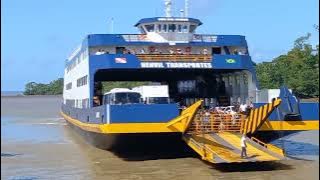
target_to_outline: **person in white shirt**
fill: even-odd
[[[210,115],[209,111],[205,110],[204,117],[203,122],[204,120],[204,127],[205,129],[209,129],[210,127]]]
[[[100,55],[105,54],[104,50],[100,49],[98,49],[100,50],[96,52],[95,55]]]
[[[207,49],[203,49],[203,51],[202,51],[204,55],[207,55],[208,54],[208,50]]]
[[[145,54],[145,50],[143,48],[140,50],[140,54]]]
[[[241,138],[241,158],[246,157],[247,157],[246,146],[247,148],[246,141],[246,136],[244,133]]]
[[[247,110],[247,104],[244,103],[240,105],[239,109],[241,114],[245,114]]]

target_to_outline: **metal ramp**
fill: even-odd
[[[240,142],[242,134],[252,134],[262,125],[270,113],[282,102],[279,99],[254,110],[253,109],[248,117],[237,113],[230,113],[198,109],[193,118],[189,120],[188,125],[184,125],[183,134],[183,140],[195,151],[203,158],[201,159],[214,163],[226,163],[245,162],[268,161],[275,161],[285,159],[285,154],[283,150],[271,144],[266,144],[253,137],[251,138],[247,138],[247,152],[248,158],[241,158],[241,147]]]
[[[283,150],[277,147],[270,144],[265,144],[255,139],[247,139],[247,152],[248,158],[240,158],[241,150],[240,143],[241,135],[240,133],[230,132],[218,132],[220,133],[202,134],[185,134],[183,137],[184,141],[194,150],[203,158],[201,159],[208,161],[212,163],[226,163],[245,162],[268,161],[274,161],[281,160],[285,158]]]

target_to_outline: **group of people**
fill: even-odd
[[[242,134],[240,141],[241,153],[240,157],[243,158],[248,158],[247,151],[247,138],[246,134]],[[215,110],[208,110],[202,109],[204,110],[200,110],[200,116],[202,117],[202,121],[205,125],[209,125],[210,123],[210,117],[212,112],[215,112]],[[240,111],[244,112],[246,107],[246,104],[241,104],[240,107],[241,105]],[[221,121],[218,128],[220,130],[225,128],[223,122]],[[249,107],[254,107],[251,105],[249,105]]]
[[[164,51],[164,52],[161,50],[155,47],[149,47],[149,52],[147,53],[152,54],[162,54],[179,55],[188,55],[192,54],[191,47],[186,47],[184,50],[180,48],[170,48]],[[200,52],[198,54],[208,55],[208,51],[206,48],[204,49]],[[146,52],[143,48],[140,50],[140,54],[146,54]]]
[[[245,103],[239,104],[238,102],[235,106],[236,111],[243,115],[248,116],[249,116],[251,111],[254,107],[253,103],[252,102],[251,100],[249,103]]]
[[[122,53],[125,54],[163,54],[180,55],[190,55],[191,53],[191,48],[189,47],[185,48],[185,50],[183,50],[180,48],[175,48],[177,49],[171,48],[168,49],[164,52],[157,48],[153,47],[149,47],[148,51],[143,48],[139,49],[140,50],[133,49],[129,49],[125,48]],[[96,55],[109,54],[109,51],[107,51],[103,49],[100,49],[94,53]],[[205,48],[198,53],[199,54],[208,55],[209,53],[208,49]]]
[[[192,50],[191,47],[186,47],[184,50],[180,48],[173,48],[173,47],[166,49],[163,53],[163,51],[153,46],[150,46],[147,51],[145,48],[139,48],[139,50],[135,49],[131,49],[125,48],[124,47],[123,54],[164,54],[181,55],[188,55],[192,54]],[[103,49],[99,49],[99,50],[95,52],[95,55],[109,54],[109,51],[107,51]],[[210,54],[208,49],[206,48],[201,49],[203,50],[198,51],[197,55],[198,54],[208,55]],[[247,53],[238,50],[234,50],[231,54],[238,55],[243,55]]]
[[[222,131],[235,128],[239,126],[237,123],[240,119],[234,111],[230,110],[223,110],[219,108],[215,107],[217,108],[204,109],[200,109],[198,113],[199,113],[200,122],[201,128],[202,129],[206,131],[210,131],[215,130]],[[213,129],[211,129],[213,124]]]

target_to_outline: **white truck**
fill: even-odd
[[[169,97],[168,86],[166,85],[151,85],[147,86],[141,86],[132,88],[133,91],[138,92],[141,94],[141,97],[144,103],[149,104],[166,104],[170,103]]]

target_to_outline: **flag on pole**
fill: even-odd
[[[115,63],[127,63],[127,59],[125,58],[115,58]]]

